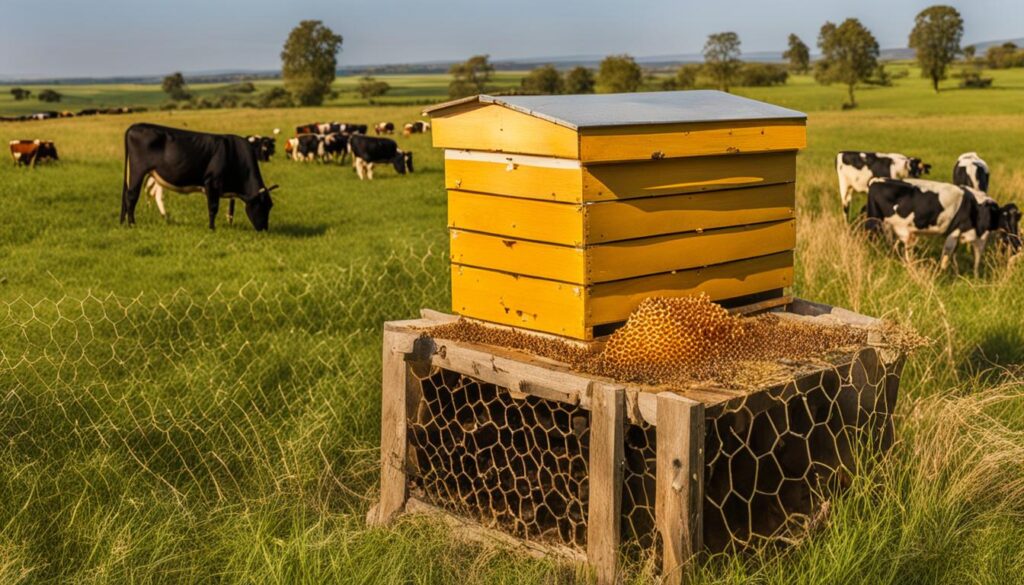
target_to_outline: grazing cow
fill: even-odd
[[[415,122],[406,123],[403,130],[403,134],[407,136],[418,133],[424,133],[430,130],[430,122],[417,121]]]
[[[316,134],[301,134],[289,140],[291,147],[291,155],[294,161],[307,162],[323,158],[324,154],[324,143],[323,136]]]
[[[125,132],[125,176],[122,195],[121,223],[135,224],[135,209],[142,189],[148,176],[160,187],[160,200],[163,188],[183,193],[202,192],[207,196],[210,229],[214,229],[216,216],[221,197],[230,198],[229,217],[233,217],[234,197],[245,202],[247,214],[256,231],[267,230],[273,201],[270,194],[277,186],[266,187],[261,174],[256,154],[250,143],[240,136],[202,133],[148,124],[134,124]]]
[[[360,180],[365,179],[373,180],[373,165],[379,163],[391,163],[399,174],[413,173],[413,156],[411,152],[405,152],[399,149],[395,141],[387,138],[382,138],[359,135],[351,135],[348,141],[348,150],[353,156],[353,163]]]
[[[1019,226],[1020,212],[1013,203],[1001,208],[996,202],[984,194],[969,187],[917,179],[883,179],[872,179],[868,189],[867,228],[875,233],[884,228],[889,228],[903,245],[906,258],[910,258],[910,250],[918,234],[940,235],[946,237],[940,265],[944,271],[959,243],[972,244],[974,256],[974,274],[978,275],[982,256],[987,242],[992,232],[1003,232],[1019,247]]]
[[[393,134],[395,129],[394,123],[390,122],[381,122],[376,124],[375,124],[374,128],[376,135],[387,134]]]
[[[95,108],[91,108],[87,109],[84,109],[78,112],[77,116],[91,116],[100,114],[100,110]]]
[[[16,165],[24,165],[34,167],[37,162],[51,161],[55,161],[59,160],[56,148],[53,142],[40,140],[12,140],[9,144],[11,155]]]
[[[986,193],[988,192],[990,175],[988,166],[986,162],[978,156],[977,152],[968,152],[960,155],[953,169],[953,184],[960,186],[968,186]]]
[[[340,163],[344,163],[347,153],[347,147],[349,135],[341,133],[335,132],[322,137],[322,153],[321,158],[325,160],[336,160]]]
[[[260,162],[268,162],[274,154],[276,149],[276,140],[272,137],[266,137],[258,135],[250,135],[245,138],[253,147]]]
[[[930,173],[931,165],[922,163],[921,159],[894,153],[874,153],[851,151],[844,151],[837,154],[836,163],[841,201],[844,213],[848,213],[850,203],[854,192],[867,192],[870,180],[874,178],[892,178],[896,179],[917,178]]]
[[[296,127],[296,135],[309,134],[315,134],[319,133],[319,123],[313,123],[309,124],[301,125]]]

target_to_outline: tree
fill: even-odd
[[[810,58],[809,47],[795,34],[790,34],[788,38],[788,49],[783,54],[783,58],[789,61],[789,68],[792,72],[802,74],[807,73],[810,69]]]
[[[476,55],[464,62],[453,65],[448,72],[454,77],[449,86],[449,94],[453,99],[477,94],[484,93],[494,71],[494,68],[489,59],[489,55]]]
[[[680,90],[691,89],[696,86],[698,76],[701,71],[701,66],[696,64],[681,65],[674,76],[664,80],[662,83],[662,89],[667,90]]]
[[[742,63],[739,58],[741,54],[740,48],[741,42],[736,32],[723,32],[709,35],[703,50],[705,61],[705,71],[717,84],[721,90],[728,91]]]
[[[169,95],[170,99],[174,101],[184,101],[188,100],[192,97],[187,90],[186,82],[181,72],[176,72],[165,77],[162,82],[162,90]]]
[[[608,56],[600,64],[597,79],[597,90],[602,93],[611,93],[634,92],[639,89],[643,81],[643,71],[631,56],[624,54]]]
[[[916,56],[922,70],[922,77],[930,78],[935,92],[939,92],[939,82],[946,78],[947,68],[961,51],[960,46],[964,25],[962,17],[956,9],[950,6],[937,5],[925,9],[916,16],[914,28],[909,36],[909,46],[916,50]]]
[[[320,105],[329,93],[336,74],[337,56],[343,41],[342,37],[336,34],[319,20],[304,20],[291,31],[281,54],[282,64],[282,72],[285,88],[299,105]]]
[[[50,89],[43,89],[37,96],[40,101],[50,103],[56,103],[60,102],[63,96],[58,92],[54,90]]]
[[[271,108],[290,107],[294,105],[291,94],[282,87],[275,86],[260,94],[257,100],[257,105],[262,108]]]
[[[560,74],[554,66],[549,64],[534,69],[526,76],[521,80],[521,87],[524,93],[544,95],[550,95],[562,93],[563,87],[563,82]]]
[[[876,69],[879,52],[879,46],[872,33],[855,18],[849,18],[838,26],[831,22],[825,22],[819,34],[818,45],[823,55],[816,65],[815,77],[821,84],[841,83],[847,86],[850,101],[848,107],[856,107],[854,91],[856,84],[870,79]]]
[[[570,70],[565,76],[563,87],[564,94],[587,94],[594,93],[595,89],[595,76],[591,70],[582,66],[577,66]]]
[[[15,101],[20,101],[28,99],[31,95],[31,91],[20,87],[16,87],[9,90]]]
[[[386,82],[378,80],[368,75],[361,78],[356,87],[357,92],[363,99],[370,99],[385,95],[392,87]]]
[[[975,59],[976,55],[976,45],[970,45],[963,48],[962,52],[965,61],[969,63],[973,63]]]

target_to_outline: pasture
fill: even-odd
[[[169,197],[170,223],[163,223],[154,205],[140,202],[135,229],[118,225],[124,129],[139,120],[207,131],[264,134],[318,120],[400,123],[418,119],[418,106],[331,106],[316,109],[179,111],[0,125],[0,140],[39,137],[56,141],[63,161],[31,170],[0,163],[0,465],[0,581],[7,583],[563,583],[579,577],[548,562],[463,544],[432,522],[405,519],[393,530],[367,530],[362,520],[376,492],[381,322],[414,316],[420,307],[449,308],[442,153],[431,150],[429,134],[395,139],[416,154],[416,174],[401,177],[382,165],[374,182],[359,182],[350,166],[293,163],[278,155],[262,168],[268,183],[279,183],[268,234],[255,234],[242,213],[230,227],[221,212],[216,232],[207,231],[205,199],[197,195]],[[989,251],[981,279],[971,279],[967,251],[960,250],[961,275],[937,272],[938,242],[927,242],[911,266],[849,228],[841,216],[834,171],[834,153],[842,148],[905,152],[934,164],[932,179],[948,180],[957,154],[976,149],[991,165],[993,198],[1024,203],[1024,74],[995,71],[997,90],[932,92],[915,74],[889,88],[861,89],[859,111],[837,112],[844,90],[797,77],[786,88],[738,89],[741,94],[808,111],[809,146],[798,162],[798,238],[796,295],[911,324],[933,342],[910,359],[901,389],[897,445],[875,469],[830,506],[828,521],[813,537],[788,550],[710,559],[696,578],[701,583],[1018,583],[1024,564],[1024,271]],[[438,76],[396,98],[439,99],[447,78]],[[630,580],[649,583],[648,565],[638,565]]]

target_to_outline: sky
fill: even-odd
[[[858,17],[874,34],[883,48],[904,47],[916,13],[934,2],[913,0],[521,0],[215,0],[63,0],[25,1],[5,0],[0,17],[0,77],[36,78],[154,75],[176,71],[263,70],[280,68],[280,49],[290,29],[303,19],[321,20],[345,39],[339,59],[340,66],[462,59],[483,52],[495,59],[506,59],[628,53],[637,57],[699,53],[707,34],[730,30],[739,33],[744,51],[782,50],[791,31],[813,47],[820,26],[827,20],[840,21],[848,17]],[[1024,0],[959,0],[951,2],[965,18],[965,43],[1024,37]]]

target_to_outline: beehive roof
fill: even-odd
[[[807,115],[801,112],[715,90],[695,90],[637,93],[527,96],[494,96],[482,94],[440,104],[425,109],[423,114],[433,114],[452,107],[472,103],[495,104],[575,130],[592,127],[763,120],[805,120]]]

